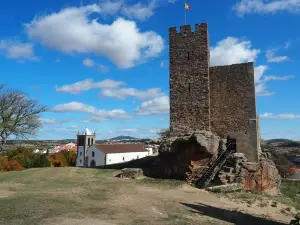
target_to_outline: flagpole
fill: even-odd
[[[186,7],[185,9],[186,1],[184,5],[185,17],[185,21],[184,25],[186,25]]]

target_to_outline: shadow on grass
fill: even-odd
[[[151,168],[152,165],[157,158],[158,160],[158,156],[148,156],[143,158],[134,160],[127,162],[115,164],[113,164],[102,166],[97,167],[97,168],[102,169],[115,169],[132,168],[136,168],[147,169]]]
[[[197,213],[227,222],[232,223],[236,225],[284,225],[284,223],[278,222],[257,217],[247,214],[241,212],[226,210],[227,209],[222,209],[200,203],[196,204],[180,203],[183,205],[192,209],[193,210],[188,210],[193,213]]]

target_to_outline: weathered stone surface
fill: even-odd
[[[197,129],[204,130],[210,130],[210,116],[209,81],[209,61],[210,55],[207,23],[200,24],[197,24],[194,33],[190,25],[180,26],[180,33],[178,33],[175,27],[169,28],[169,39],[170,71],[170,126],[172,134],[176,136],[185,132],[194,131]]]
[[[143,176],[143,170],[139,168],[126,168],[122,169],[120,173],[116,175],[116,177],[123,178],[128,178],[135,179],[141,176]]]
[[[252,172],[257,172],[259,170],[260,166],[260,164],[255,162],[245,162],[247,163],[243,163],[243,166],[247,171]]]
[[[159,152],[171,152],[177,151],[177,149],[173,147],[172,149],[172,144],[176,143],[177,142],[187,142],[191,140],[196,140],[197,143],[202,147],[203,147],[203,150],[212,155],[214,155],[218,152],[219,146],[223,149],[226,148],[226,140],[222,139],[222,140],[211,132],[202,130],[196,130],[195,132],[187,133],[184,134],[180,136],[174,136],[164,140],[160,146],[159,148]]]
[[[226,193],[230,192],[241,191],[242,189],[242,185],[238,183],[231,183],[233,184],[219,185],[221,186],[208,187],[207,190],[212,192],[216,192],[220,193],[218,192]]]

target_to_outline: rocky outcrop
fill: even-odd
[[[135,179],[141,176],[143,176],[143,170],[139,168],[126,168],[122,169],[120,173],[115,176],[115,177],[124,178],[128,178]]]
[[[220,137],[213,134],[212,132],[203,130],[197,130],[197,131],[189,133],[187,133],[173,137],[168,138],[163,141],[159,148],[159,152],[176,152],[177,148],[172,148],[172,144],[173,145],[179,142],[187,142],[191,140],[195,140],[202,148],[204,151],[211,155],[213,155],[217,154],[220,142]]]
[[[268,155],[262,155],[259,162],[248,162],[247,158],[241,153],[234,153],[220,172],[218,177],[221,184],[238,183],[242,184],[243,189],[246,190],[262,192],[270,194],[277,194],[281,179],[277,169],[273,161],[269,157]]]

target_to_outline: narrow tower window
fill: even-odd
[[[190,59],[190,55],[188,51],[188,61]]]
[[[189,92],[190,94],[191,88],[191,83],[189,83],[189,88],[188,86]]]

